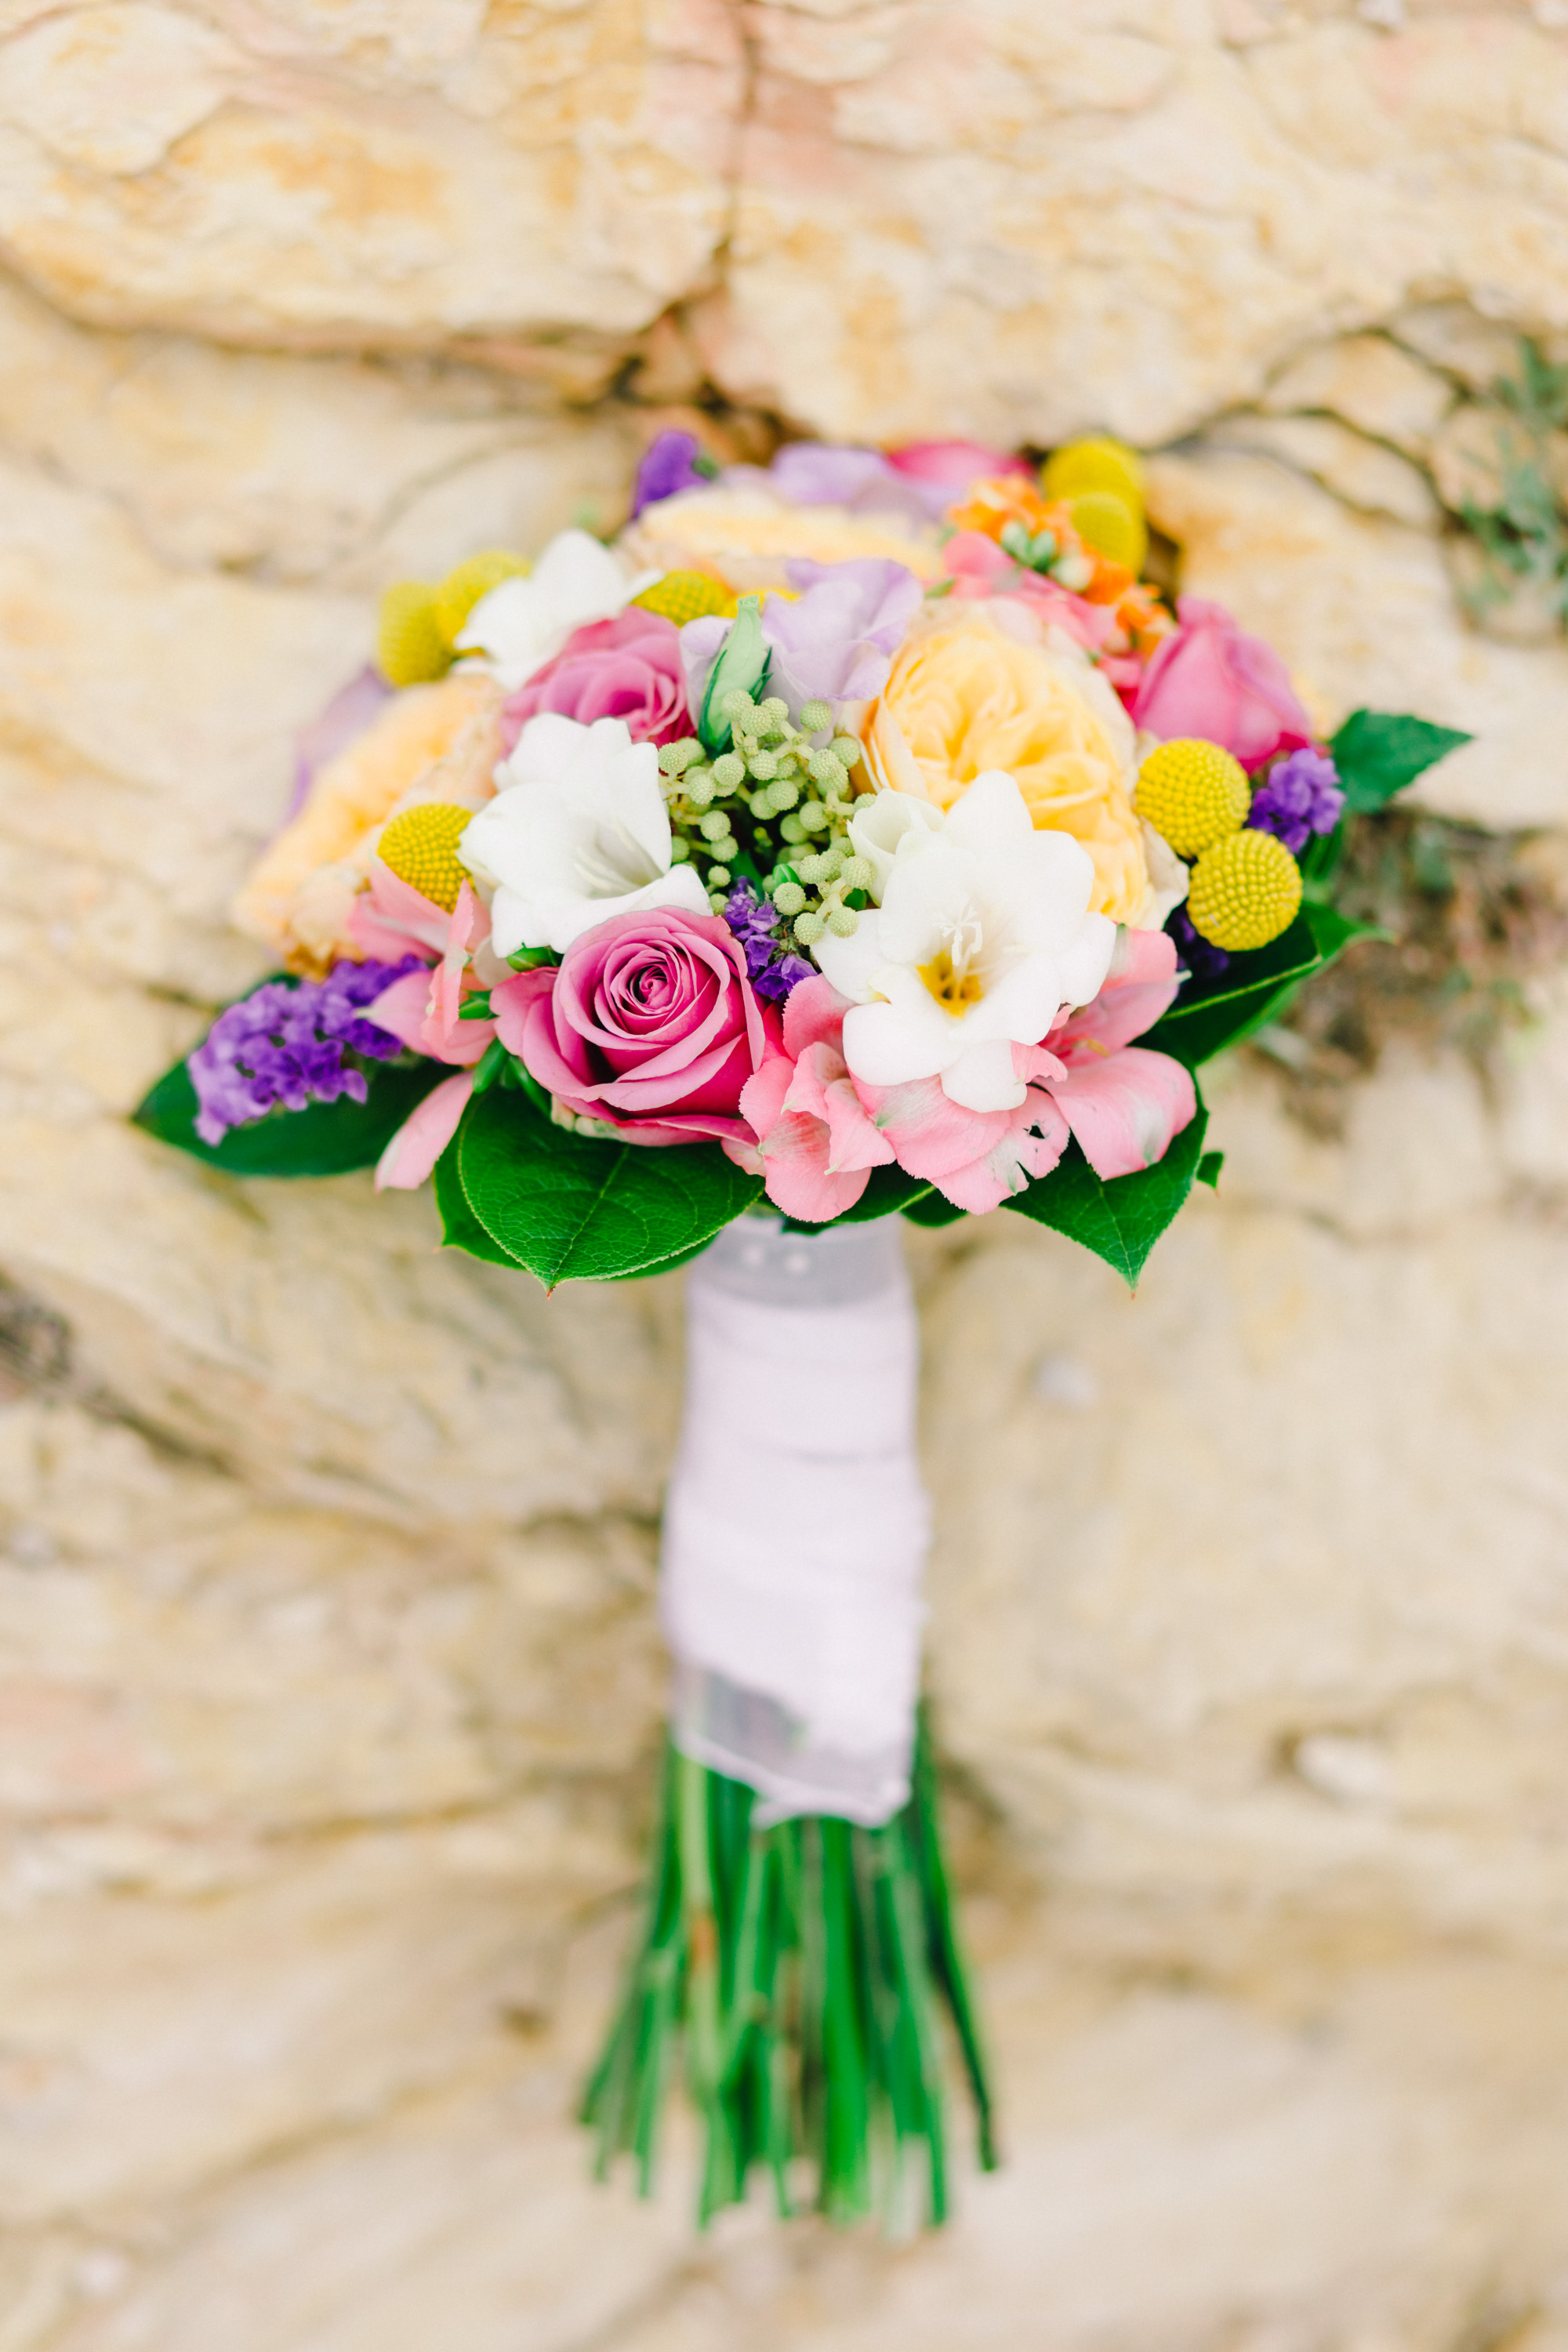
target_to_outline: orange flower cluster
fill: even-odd
[[[1008,525],[1016,525],[1032,538],[1046,530],[1056,538],[1058,558],[1079,558],[1088,569],[1084,586],[1072,589],[1091,604],[1113,606],[1128,648],[1146,657],[1176,624],[1153,588],[1140,581],[1131,567],[1116,562],[1088,542],[1075,528],[1068,500],[1047,499],[1034,480],[1021,473],[982,478],[972,485],[966,499],[948,509],[946,520],[956,530],[973,530],[1000,542]]]

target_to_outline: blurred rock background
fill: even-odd
[[[925,1308],[928,1462],[940,1511],[929,1669],[1003,2094],[1008,2161],[942,2241],[904,2248],[742,2216],[695,2240],[679,2130],[657,2205],[590,2185],[570,2109],[629,1924],[662,1702],[650,1601],[658,1498],[679,1396],[679,1279],[557,1296],[436,1248],[428,1199],[221,1181],[132,1132],[124,1113],[259,961],[225,926],[226,901],[288,799],[291,732],[364,656],[382,585],[581,519],[613,527],[641,442],[694,413],[716,449],[763,450],[780,427],[869,438],[963,432],[1040,446],[1103,425],[1153,450],[1152,506],[1184,574],[1280,644],[1327,723],[1365,700],[1474,730],[1429,782],[1411,840],[1552,883],[1568,824],[1568,648],[1540,597],[1468,623],[1476,546],[1454,520],[1507,468],[1490,384],[1530,331],[1548,363],[1568,349],[1568,6],[1534,0],[0,0],[0,754],[5,836],[0,1618],[0,2352],[1563,2352],[1568,2324],[1568,1009],[1545,919],[1507,1021],[1463,1023],[1508,968],[1462,931],[1425,963],[1376,949],[1338,1030],[1289,1029],[1215,1075],[1223,1181],[1163,1244],[1136,1299],[1072,1246],[1009,1216],[911,1241]]]

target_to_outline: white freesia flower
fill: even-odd
[[[458,652],[479,655],[508,692],[513,691],[562,650],[571,634],[580,626],[618,615],[629,600],[659,575],[651,572],[631,575],[614,553],[581,529],[570,529],[558,534],[546,547],[531,572],[504,579],[476,604],[456,642]]]
[[[870,898],[879,905],[893,867],[900,843],[910,831],[940,832],[943,823],[942,813],[929,800],[906,792],[886,789],[859,798],[848,827],[852,850],[874,867],[874,878],[869,887]]]
[[[853,936],[821,938],[812,951],[828,980],[853,1003],[844,1021],[843,1051],[850,1071],[869,1085],[888,1087],[937,1075],[949,1099],[976,1112],[1015,1108],[1024,1100],[1025,1086],[1014,1076],[1012,1046],[1041,1042],[1062,1009],[1089,1003],[1105,982],[1118,930],[1107,917],[1087,911],[1096,876],[1089,852],[1066,833],[1036,830],[1016,782],[1001,770],[980,774],[935,831],[912,824],[899,838],[879,908],[864,910]]]
[[[691,866],[672,864],[670,827],[653,744],[633,744],[626,722],[608,717],[585,725],[556,713],[542,713],[526,724],[510,756],[495,771],[501,790],[468,824],[458,843],[458,858],[479,880],[492,885],[492,947],[503,959],[523,947],[564,951],[580,934],[609,918],[656,906],[676,906],[707,916],[709,898]]]

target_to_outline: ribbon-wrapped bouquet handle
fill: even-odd
[[[273,966],[147,1094],[136,1123],[236,1179],[374,1171],[378,1189],[432,1185],[445,1244],[554,1286],[689,1268],[688,1407],[667,1509],[661,1603],[674,1683],[657,1864],[621,2009],[585,2103],[604,2165],[628,2150],[647,2189],[678,2043],[705,2127],[704,2216],[770,2172],[781,2209],[940,2220],[949,2199],[941,2105],[945,2047],[966,2070],[991,2163],[990,2101],[941,1858],[931,1750],[917,1706],[927,1507],[914,1450],[917,1331],[898,1231],[1005,1209],[1083,1244],[1131,1284],[1196,1182],[1218,1178],[1195,1071],[1266,1021],[1363,929],[1333,903],[1349,834],[1464,737],[1412,718],[1360,710],[1321,741],[1279,657],[1217,606],[1141,578],[1148,541],[1136,453],[1100,437],[1055,451],[1045,466],[950,439],[882,452],[795,443],[764,467],[722,465],[687,434],[651,446],[618,534],[564,530],[536,554],[495,547],[384,597],[376,659],[299,740],[293,804],[234,908]]]

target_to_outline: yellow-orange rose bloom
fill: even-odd
[[[1161,844],[1152,843],[1132,805],[1137,767],[1134,730],[1111,689],[1079,648],[1058,636],[1050,643],[1033,616],[1015,604],[996,612],[978,603],[925,614],[894,658],[884,692],[860,716],[858,726],[871,782],[926,798],[943,810],[952,807],[980,773],[1001,769],[1016,780],[1037,829],[1067,831],[1089,850],[1097,874],[1090,908],[1122,923],[1154,928],[1184,893],[1184,873]],[[1151,856],[1161,870],[1152,877]]]

